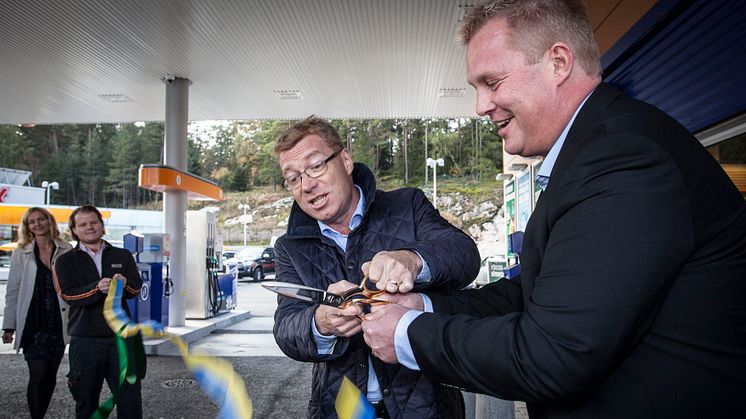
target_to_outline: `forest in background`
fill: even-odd
[[[160,121],[143,123],[40,125],[30,127],[11,125],[0,126],[0,167],[32,171],[32,186],[39,186],[43,180],[58,181],[61,189],[51,191],[52,204],[79,205],[89,203],[97,206],[118,208],[159,207],[160,194],[137,187],[137,174],[140,164],[161,163],[163,156],[163,125]],[[438,176],[461,179],[464,184],[478,184],[483,180],[493,180],[502,167],[502,143],[493,124],[487,119],[411,119],[331,120],[352,153],[354,161],[366,164],[384,184],[394,186],[424,186],[426,146],[427,157],[444,159],[445,167],[438,167]],[[282,179],[272,151],[277,137],[292,121],[264,120],[260,121],[232,121],[209,126],[203,124],[190,124],[188,138],[188,171],[216,182],[226,191],[250,191],[253,187],[269,186],[276,190],[281,188]]]

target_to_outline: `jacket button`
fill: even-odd
[[[362,369],[366,368],[367,365],[365,365],[367,364],[362,362],[359,364],[360,368],[364,368]]]
[[[384,390],[383,388],[382,394],[385,398],[386,397],[390,396],[391,392],[389,388],[385,388]]]
[[[353,263],[349,263],[347,266],[348,270],[350,270],[354,269],[354,265]]]

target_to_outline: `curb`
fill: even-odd
[[[251,311],[233,312],[219,315],[215,317],[207,319],[187,319],[184,326],[174,327],[166,327],[165,330],[180,337],[184,342],[188,344],[201,339],[219,329],[225,328],[247,319],[251,318]],[[143,340],[145,355],[178,355],[178,350],[174,344],[166,339]]]

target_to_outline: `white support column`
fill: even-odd
[[[169,327],[181,326],[185,325],[186,288],[186,254],[185,221],[187,205],[187,193],[183,191],[165,191],[164,196],[164,233],[169,234],[171,255],[170,262],[170,269],[173,286],[173,291],[169,300]],[[183,171],[187,171],[187,137],[189,86],[191,82],[187,79],[167,77],[163,80],[166,84],[166,94],[164,154],[164,164]]]

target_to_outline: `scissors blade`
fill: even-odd
[[[276,281],[267,281],[262,283],[262,287],[276,293],[291,298],[311,302],[315,304],[322,304],[334,307],[339,307],[344,301],[343,297],[323,290],[296,284]]]

